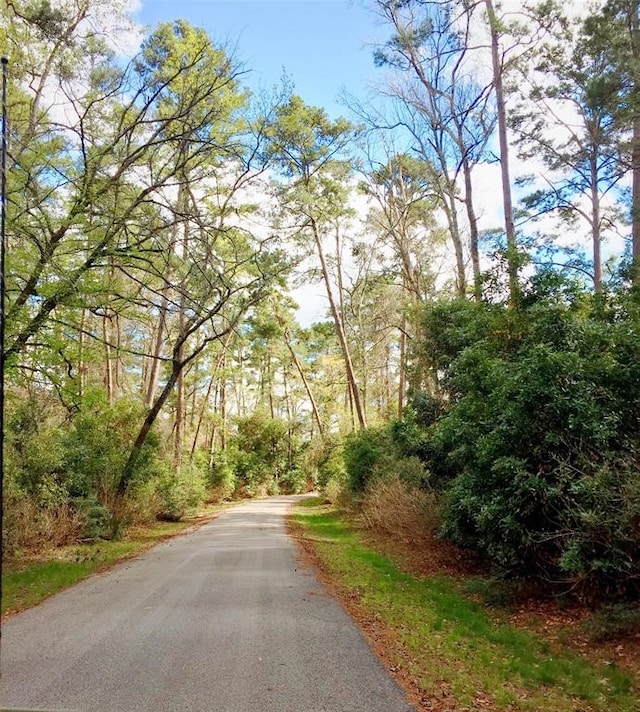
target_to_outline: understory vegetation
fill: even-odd
[[[536,618],[530,628],[512,622],[508,609],[485,606],[467,590],[466,578],[436,571],[408,574],[392,557],[376,552],[347,520],[333,509],[311,501],[309,507],[299,508],[293,516],[294,527],[305,549],[310,552],[356,620],[361,621],[372,645],[408,691],[410,701],[419,709],[434,709],[458,712],[477,709],[569,712],[602,711],[631,712],[637,708],[637,677],[634,684],[634,671],[604,658],[601,654],[590,656],[577,646],[568,644],[584,633],[569,622],[554,637],[541,634],[542,620]]]
[[[524,576],[546,582],[551,593],[572,592],[588,601],[617,598],[636,600],[640,589],[640,437],[639,422],[640,342],[637,295],[621,292],[593,296],[549,275],[532,284],[517,307],[456,301],[429,306],[423,312],[423,340],[417,345],[425,374],[433,376],[433,391],[416,393],[403,419],[347,437],[344,446],[344,474],[329,474],[319,480],[333,501],[332,478],[341,477],[344,488],[364,506],[364,520],[386,528],[381,519],[404,519],[406,511],[396,512],[393,498],[400,482],[437,534],[477,553],[495,574],[505,577]],[[369,511],[372,500],[380,501],[375,514]]]

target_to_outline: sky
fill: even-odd
[[[177,0],[141,0],[135,19],[142,24],[151,27],[160,22],[181,18],[205,29],[216,42],[235,49],[235,53],[250,71],[244,80],[252,89],[269,88],[277,84],[285,71],[294,84],[294,90],[309,104],[323,106],[332,118],[348,113],[338,100],[343,91],[362,97],[376,72],[373,64],[371,43],[384,34],[366,7],[366,0]]]
[[[133,20],[150,28],[160,22],[183,18],[192,24],[204,28],[216,43],[226,46],[248,70],[243,81],[255,91],[277,85],[285,72],[294,85],[294,90],[308,104],[323,107],[332,118],[352,115],[343,103],[345,92],[364,101],[375,84],[384,78],[373,62],[373,47],[389,37],[389,28],[381,26],[371,12],[371,0],[132,0],[138,7]],[[499,165],[495,162],[477,166],[474,175],[475,205],[481,229],[494,228],[502,224],[502,206],[499,197],[500,186]],[[307,324],[324,316],[327,306],[321,285],[309,285],[306,289],[296,290],[293,295],[301,305],[300,321]],[[531,166],[523,166],[512,150],[510,161],[514,176],[531,170]],[[502,6],[506,11],[518,13],[522,6],[522,0],[503,0]],[[567,6],[575,11],[584,10],[586,0],[567,0]]]
[[[294,90],[308,104],[323,107],[332,118],[350,115],[340,98],[345,92],[363,99],[376,78],[372,44],[388,32],[379,26],[370,11],[366,9],[367,0],[177,0],[138,0],[138,8],[133,20],[145,26],[152,27],[161,22],[182,18],[206,30],[213,40],[231,49],[249,72],[243,80],[254,91],[277,85],[285,72],[294,85]],[[327,316],[328,303],[324,287],[319,283],[310,283],[294,290],[292,295],[299,305],[297,318],[304,327]]]

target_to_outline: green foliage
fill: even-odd
[[[95,389],[86,396],[79,411],[71,421],[71,428],[66,434],[64,440],[64,467],[70,495],[77,497],[89,497],[97,495],[102,498],[112,495],[116,490],[142,417],[142,406],[134,401],[122,399],[113,406],[109,406],[102,391]],[[139,458],[132,482],[144,482],[156,473],[159,441],[153,433],[144,444],[144,456]]]
[[[626,604],[618,603],[604,606],[598,610],[583,623],[583,627],[593,641],[611,640],[623,636],[636,634],[640,627],[640,608],[637,604]]]
[[[59,424],[60,415],[52,405],[50,399],[33,396],[17,402],[10,398],[7,403],[5,443],[5,495],[17,497],[28,496],[38,505],[45,507],[55,506],[65,501],[68,491],[63,465],[64,451]]]
[[[294,513],[294,520],[306,536],[333,581],[348,595],[355,595],[371,619],[381,620],[393,630],[400,660],[410,660],[414,676],[419,682],[427,699],[445,684],[453,702],[462,708],[477,709],[478,691],[485,693],[498,710],[576,710],[580,709],[633,711],[637,708],[637,694],[632,677],[615,666],[586,660],[571,651],[558,649],[536,634],[511,625],[503,617],[480,605],[462,592],[455,581],[441,576],[414,577],[399,569],[395,563],[365,546],[345,519],[325,507],[315,509],[308,507]]]
[[[374,474],[375,466],[389,449],[390,445],[390,437],[387,429],[381,428],[377,429],[369,428],[349,435],[345,440],[344,447],[344,456],[348,486],[353,493],[363,493]]]
[[[428,486],[429,474],[422,459],[427,443],[424,431],[417,424],[410,413],[406,419],[392,422],[383,428],[374,429],[370,428],[351,435],[346,438],[344,446],[344,458],[349,488],[354,493],[363,493],[372,481],[378,478],[398,478],[409,487],[416,488]]]
[[[230,498],[235,494],[238,483],[233,467],[226,452],[217,452],[214,456],[210,467],[208,468],[206,482],[207,488],[209,492],[209,498],[214,501],[222,501]]]
[[[499,305],[487,306],[457,302],[428,309],[425,318],[432,363],[442,375],[449,407],[430,432],[430,447],[425,450],[444,490],[445,506],[443,533],[460,544],[480,550],[502,571],[521,572],[570,582],[586,595],[619,594],[632,591],[640,573],[638,520],[640,504],[637,470],[640,445],[637,425],[640,414],[640,325],[632,302],[622,298],[590,297],[562,284],[562,290],[530,289],[519,310]]]
[[[171,521],[179,521],[192,513],[203,504],[206,493],[205,479],[201,471],[193,465],[184,465],[176,472],[168,466],[158,478],[156,484],[156,491],[160,500],[160,506],[159,517]]]
[[[341,484],[345,482],[346,476],[345,462],[341,443],[338,440],[327,439],[317,442],[315,450],[311,459],[311,463],[317,470],[317,484],[321,491],[325,491],[329,483],[332,482]]]
[[[95,541],[102,538],[109,538],[111,523],[112,525],[110,511],[95,499],[81,499],[74,502],[75,507],[81,516],[83,525],[81,536],[82,540]]]
[[[300,492],[306,488],[306,477],[302,470],[302,453],[301,444],[289,424],[279,418],[272,418],[262,411],[257,411],[251,415],[237,420],[237,432],[232,438],[226,455],[237,479],[237,486],[250,496],[254,496],[260,492],[272,494]]]

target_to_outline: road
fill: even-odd
[[[240,504],[194,532],[166,541],[143,555],[96,576],[3,623],[0,708],[90,712],[340,712],[410,712],[411,708],[346,613],[316,580],[312,570],[298,561],[296,548],[284,531],[284,516],[293,498],[282,497]]]

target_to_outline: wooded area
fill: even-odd
[[[348,99],[350,118],[333,119],[295,94],[286,79],[270,92],[250,93],[241,59],[183,20],[156,26],[126,63],[109,40],[132,28],[120,0],[1,0],[7,30],[0,38],[0,53],[11,56],[8,96],[6,400],[4,555],[80,539],[117,537],[132,523],[160,517],[177,520],[204,500],[321,489],[330,497],[362,497],[380,482],[395,482],[408,499],[428,491],[441,535],[478,552],[501,573],[534,576],[590,599],[637,596],[640,579],[640,136],[640,25],[636,0],[607,0],[582,17],[549,0],[507,14],[495,0],[370,0],[389,38],[373,52],[381,81],[370,103]],[[299,325],[291,291],[303,284],[322,284],[329,305],[324,322]],[[505,219],[493,229],[480,229],[486,175]],[[515,160],[532,172],[515,175]]]

